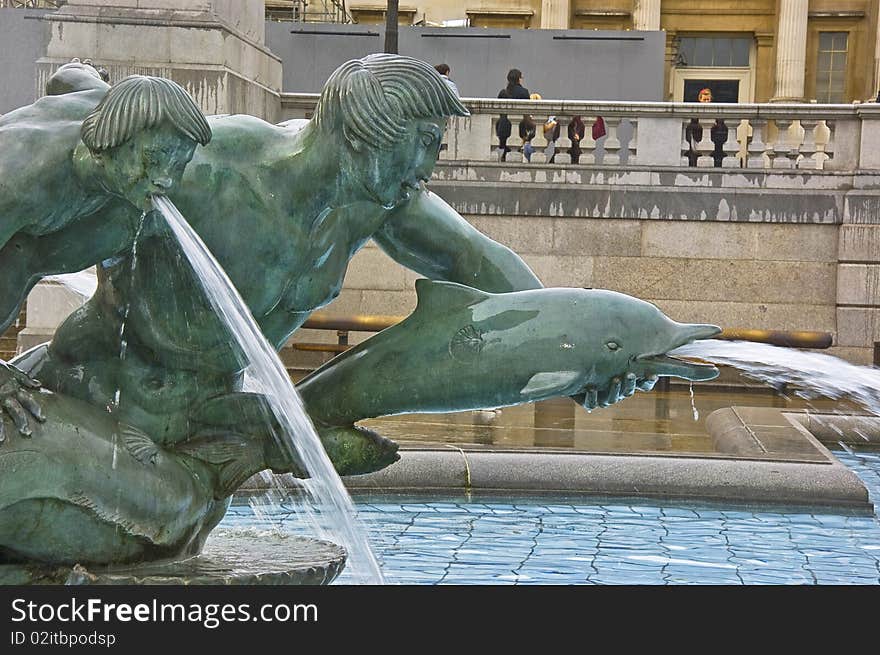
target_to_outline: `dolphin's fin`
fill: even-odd
[[[544,372],[538,373],[532,376],[527,384],[520,392],[522,396],[545,396],[549,394],[556,394],[566,391],[582,377],[582,373],[574,371],[560,371],[556,372]]]
[[[421,278],[416,281],[415,285],[418,298],[417,312],[421,309],[431,307],[441,307],[446,310],[471,305],[486,299],[491,295],[477,289],[450,282],[442,282]]]
[[[222,499],[232,494],[248,477],[266,468],[261,444],[254,439],[243,435],[204,433],[178,444],[174,448],[175,452],[195,458],[213,466],[219,479],[214,494],[215,498]]]

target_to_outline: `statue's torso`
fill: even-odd
[[[375,204],[363,202],[317,212],[301,210],[317,185],[334,181],[317,179],[293,159],[284,157],[284,140],[296,136],[247,116],[214,119],[214,139],[194,157],[179,188],[170,196],[226,271],[271,343],[281,345],[312,311],[337,297],[350,259],[384,220],[386,210]],[[223,393],[235,385],[242,362],[176,243],[158,221],[158,215],[152,215],[137,248],[136,266],[130,256],[107,264],[97,296],[88,304],[102,309],[92,312],[93,331],[100,332],[106,356],[98,358],[92,353],[80,360],[75,348],[66,346],[63,331],[57,336],[53,349],[68,370],[85,369],[79,380],[55,376],[66,381],[64,391],[100,404],[119,387],[123,406],[131,407],[131,421],[152,435],[160,424],[165,439],[178,440],[186,428],[185,409],[216,393]],[[119,359],[122,338],[126,341],[127,359]],[[84,325],[80,323],[75,331],[80,344]],[[88,385],[90,375],[101,383]]]

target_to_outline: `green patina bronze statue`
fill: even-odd
[[[468,112],[432,67],[404,56],[374,55],[344,64],[328,79],[312,120],[273,125],[249,116],[203,117],[167,83],[146,78],[109,87],[81,66],[63,67],[53,81],[59,92],[0,119],[0,173],[22,166],[16,188],[0,175],[0,264],[2,319],[8,325],[26,293],[41,276],[98,265],[98,292],[60,326],[51,344],[31,351],[0,370],[6,441],[0,445],[0,561],[36,560],[59,563],[136,562],[194,554],[226,511],[230,495],[249,475],[265,469],[302,475],[302,467],[277,451],[262,397],[242,390],[242,360],[160,216],[149,210],[148,196],[167,193],[221,263],[271,343],[280,348],[313,311],[336,298],[351,257],[371,238],[395,260],[429,279],[418,281],[418,308],[411,317],[328,363],[297,385],[323,444],[340,475],[378,470],[397,459],[395,444],[354,424],[364,418],[403,412],[436,412],[504,406],[565,395],[592,410],[652,388],[659,375],[711,380],[718,370],[665,357],[667,350],[719,332],[714,326],[676,324],[649,303],[609,291],[545,288],[516,254],[477,231],[424,185],[433,173],[447,119]],[[32,130],[48,134],[38,147],[47,178],[5,146]]]
[[[50,272],[74,272],[130,248],[138,224],[137,213],[151,208],[151,196],[165,193],[180,178],[198,143],[205,146],[210,139],[210,128],[195,103],[179,85],[161,78],[132,76],[111,89],[91,66],[76,62],[63,67],[50,81],[48,95],[36,103],[0,117],[0,255],[0,333],[13,321],[25,296],[42,276]],[[0,362],[0,401],[24,437],[30,433],[26,410],[39,420],[42,414],[27,388],[39,388],[39,384]],[[5,437],[5,428],[0,421],[0,443]]]

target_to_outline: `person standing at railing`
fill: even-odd
[[[560,126],[555,114],[548,117],[543,126],[543,132],[547,145],[545,149],[545,156],[547,163],[554,163],[556,151],[556,141],[560,135]]]
[[[525,114],[519,125],[519,134],[523,144],[522,148],[523,156],[526,161],[531,161],[531,157],[534,152],[534,147],[532,143],[537,133],[537,125],[530,114]],[[529,95],[531,100],[541,100],[541,95],[537,93],[533,93]]]
[[[498,95],[498,99],[529,99],[530,95],[528,90],[522,86],[523,77],[522,72],[518,69],[514,68],[509,71],[507,75],[508,85],[500,91]],[[506,161],[506,156],[510,149],[507,146],[507,140],[510,136],[512,132],[512,126],[506,114],[501,114],[496,124],[496,134],[499,140],[499,147],[501,151],[501,161]],[[522,122],[519,129],[522,131]]]
[[[575,115],[570,121],[568,127],[568,137],[571,143],[569,151],[572,164],[578,164],[581,153],[581,142],[585,135],[585,123],[580,115]]]
[[[447,64],[443,63],[435,66],[435,68],[449,88],[454,92],[456,96],[460,96],[460,94],[457,85],[449,78],[450,68]]]
[[[721,167],[724,156],[723,146],[727,139],[728,135],[727,127],[722,119],[716,119],[710,131],[710,138],[714,145],[712,155],[715,167]],[[696,167],[699,156],[696,145],[703,139],[703,131],[697,118],[691,118],[684,134],[689,145],[688,156],[689,166]],[[708,88],[702,88],[698,95],[698,102],[705,104],[713,102],[712,90]]]

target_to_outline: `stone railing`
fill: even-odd
[[[453,118],[445,135],[440,159],[463,161],[503,161],[521,166],[535,163],[572,164],[614,166],[649,166],[843,170],[880,169],[880,104],[825,105],[813,104],[720,104],[629,102],[529,101],[466,98],[462,100],[473,114],[468,118]],[[310,117],[317,98],[314,94],[282,94],[282,115],[289,119]],[[502,113],[511,122],[511,135],[506,142],[507,152],[502,155],[495,127]],[[519,125],[525,116],[535,123],[535,135],[528,149],[521,139]],[[559,122],[559,136],[550,148],[542,128],[550,115]],[[578,115],[584,124],[583,135],[575,149],[569,136],[569,125]],[[600,116],[604,125],[595,140],[592,127]]]

